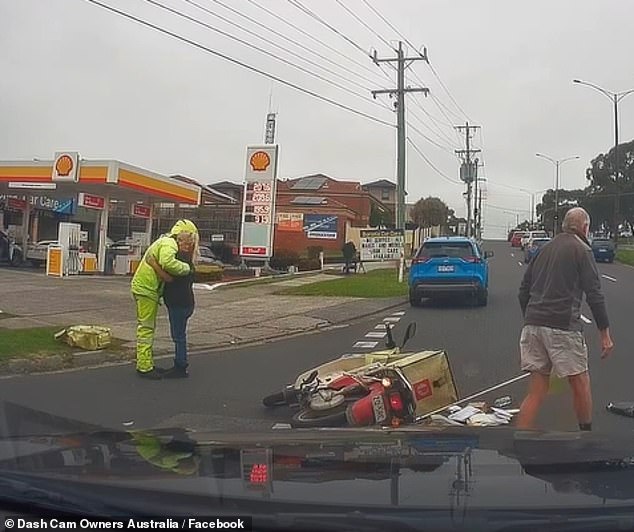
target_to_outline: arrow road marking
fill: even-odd
[[[378,343],[379,342],[367,341],[357,341],[353,346],[353,348],[358,348],[371,349],[376,347]]]
[[[612,282],[616,283],[617,281],[617,279],[613,277],[603,274],[602,273],[602,277]]]
[[[591,320],[584,315],[582,313],[580,317],[582,321],[583,321],[587,324],[593,323],[592,322],[592,320]]]

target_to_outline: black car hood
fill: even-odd
[[[440,519],[432,529],[443,528],[446,523],[477,530],[478,519],[501,513],[516,524],[526,518],[536,519],[601,518],[632,511],[634,501],[634,434],[521,432],[506,428],[450,428],[418,428],[354,430],[350,429],[282,430],[253,434],[191,433],[182,429],[151,431],[117,431],[93,430],[72,433],[10,437],[0,441],[0,501],[25,500],[44,508],[98,515],[171,515],[224,513],[255,516],[264,527],[286,528],[279,516],[352,516],[358,519],[400,519],[410,515],[416,524],[421,517]]]

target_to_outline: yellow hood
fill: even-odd
[[[175,224],[170,231],[169,235],[174,236],[184,232],[192,233],[198,236],[198,230],[196,226],[192,221],[185,219],[179,219]]]

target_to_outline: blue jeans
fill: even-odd
[[[194,311],[194,307],[189,307],[167,306],[169,316],[171,337],[175,344],[175,359],[174,364],[179,367],[186,368],[188,364],[187,357],[187,340],[186,335],[187,323]]]

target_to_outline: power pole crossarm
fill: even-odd
[[[405,94],[414,92],[429,93],[429,88],[411,87],[405,87],[405,71],[412,62],[420,60],[427,61],[426,53],[410,58],[405,57],[403,43],[399,42],[396,58],[378,58],[376,50],[371,57],[376,65],[384,62],[397,64],[397,89],[383,89],[370,91],[375,99],[380,94],[388,94],[397,97],[396,107],[397,113],[397,194],[396,229],[405,229],[405,199],[406,177],[406,143]]]

